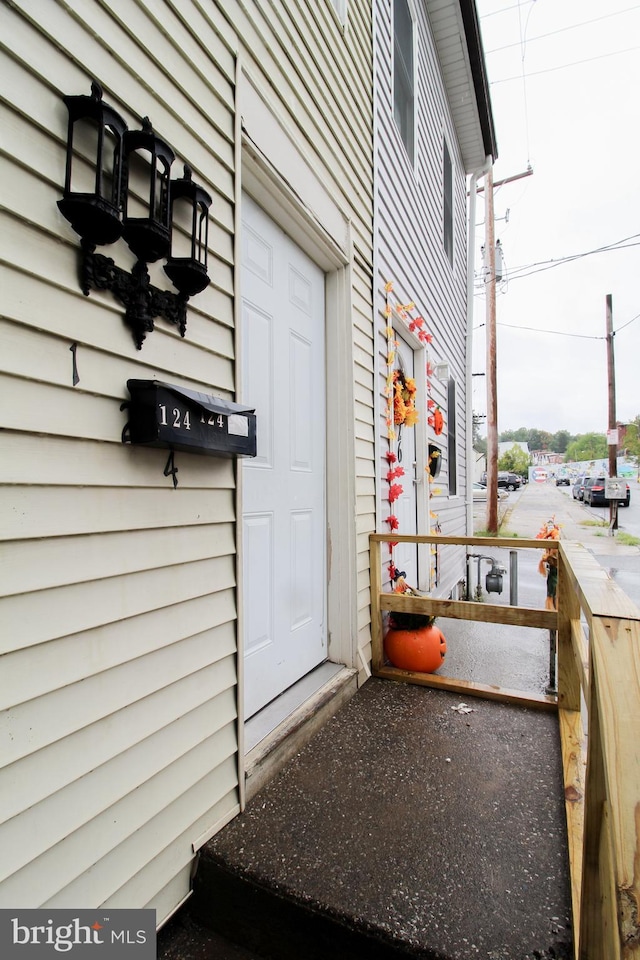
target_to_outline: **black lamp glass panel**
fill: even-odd
[[[193,235],[194,239],[192,256],[207,269],[208,245],[208,208],[199,202],[194,208],[194,223],[195,223]]]
[[[91,96],[70,96],[63,98],[69,113],[64,197],[57,205],[79,235],[92,244],[105,244],[113,242],[121,235],[121,186],[120,177],[123,143],[127,123],[103,100],[101,87],[94,82]]]
[[[211,203],[211,197],[203,188],[192,180],[190,167],[185,166],[183,178],[172,181],[170,187],[170,203],[172,214],[172,237],[171,254],[164,269],[176,288],[185,296],[192,296],[204,290],[210,281],[207,272],[208,214]]]
[[[170,146],[156,136],[149,121],[145,117],[142,130],[128,132],[125,137],[124,154],[126,189],[126,202],[123,235],[130,248],[139,259],[148,262],[154,262],[168,255],[170,244],[170,217],[169,190],[170,170],[175,156]]]

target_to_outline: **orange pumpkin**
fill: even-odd
[[[436,671],[443,663],[446,652],[446,639],[438,627],[432,625],[413,629],[403,629],[393,628],[389,629],[385,637],[384,644],[385,653],[392,665],[400,669],[428,673]]]

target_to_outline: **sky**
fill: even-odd
[[[608,426],[608,389],[606,333],[606,295],[612,295],[617,421],[627,422],[640,414],[640,93],[640,5],[627,0],[476,0],[483,40],[499,155],[493,170],[495,182],[533,169],[531,175],[496,188],[494,195],[495,230],[503,250],[504,280],[496,285],[498,432],[527,426],[554,433],[565,429],[575,435],[591,432],[605,433]],[[473,373],[486,372],[486,313],[481,246],[484,242],[485,194],[477,195]],[[486,414],[486,377],[475,375],[473,412]],[[601,250],[625,240],[629,249]]]

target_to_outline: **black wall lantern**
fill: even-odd
[[[203,291],[210,282],[207,273],[208,221],[211,196],[192,180],[190,168],[184,166],[184,177],[171,181],[170,174],[175,155],[171,147],[155,134],[148,118],[144,118],[141,130],[129,131],[125,122],[114,109],[104,103],[102,87],[94,81],[90,96],[65,96],[64,100],[69,113],[64,197],[58,203],[59,209],[82,239],[81,288],[86,296],[92,289],[109,289],[126,308],[125,317],[138,349],[154,326],[154,319],[159,316],[178,326],[181,336],[186,333],[186,306],[189,298]],[[95,252],[95,247],[112,243],[122,237],[138,260],[130,273],[115,265],[112,259]],[[147,264],[166,258],[165,271],[179,294],[151,286]],[[178,256],[180,243],[184,239],[186,256]]]

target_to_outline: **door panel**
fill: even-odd
[[[243,196],[242,301],[243,401],[256,406],[258,457],[243,462],[243,581],[245,672],[245,717],[251,716],[326,658],[325,461],[324,274],[251,199]]]

